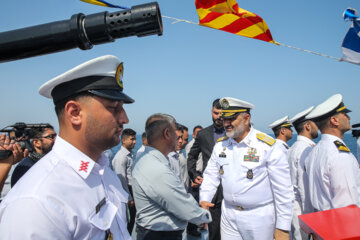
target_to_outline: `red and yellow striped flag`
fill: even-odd
[[[261,40],[272,43],[276,43],[273,39],[269,29],[265,21],[259,16],[246,10],[240,8],[235,0],[195,0],[196,9],[199,16],[199,25],[201,25],[220,30],[247,37],[256,39]]]

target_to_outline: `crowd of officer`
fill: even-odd
[[[188,224],[209,224],[209,238],[229,240],[308,239],[307,235],[300,229],[297,216],[305,213],[342,207],[354,204],[360,207],[360,170],[356,159],[343,141],[344,133],[350,129],[349,109],[345,106],[341,94],[335,94],[318,106],[309,108],[290,119],[286,117],[276,121],[269,127],[274,131],[275,139],[256,129],[251,122],[254,104],[231,97],[224,97],[214,102],[212,110],[213,124],[199,131],[187,156],[187,161],[169,163],[169,153],[177,154],[186,146],[180,147],[176,119],[168,114],[156,113],[148,118],[145,125],[147,143],[129,168],[125,162],[120,170],[124,173],[131,171],[131,181],[124,185],[110,167],[109,160],[104,151],[118,145],[124,125],[129,122],[124,105],[134,103],[133,99],[123,92],[123,65],[117,57],[108,55],[86,62],[52,79],[41,86],[38,93],[53,100],[59,123],[59,133],[50,151],[39,159],[14,186],[0,204],[0,236],[4,239],[131,239],[127,226],[128,204],[133,198],[136,209],[136,225],[137,239],[181,239]],[[1,149],[12,151],[11,155],[0,162],[1,185],[11,166],[29,154],[3,134],[0,138]],[[293,125],[299,135],[296,143],[289,148],[286,142],[291,138]],[[320,129],[321,139],[316,145],[313,141]],[[187,169],[189,177],[188,186],[184,181]],[[180,174],[174,171],[174,166],[179,170]]]

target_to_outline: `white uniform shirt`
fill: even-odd
[[[271,146],[257,138],[256,134],[260,132],[252,128],[249,133],[239,144],[232,138],[216,143],[214,147],[213,151],[203,175],[203,181],[200,187],[200,201],[211,201],[221,180],[223,188],[224,201],[234,206],[240,206],[244,208],[255,208],[275,202],[276,220],[276,227],[285,230],[290,230],[292,216],[294,196],[290,176],[287,158],[280,146],[275,144]],[[253,175],[252,180],[247,177],[250,169]],[[250,153],[255,153],[249,157]],[[261,221],[261,216],[258,220]]]
[[[282,149],[286,154],[289,148],[288,144],[284,141],[280,139],[276,139],[276,143],[275,144],[280,146],[281,150]]]
[[[310,139],[304,136],[299,135],[296,142],[290,147],[287,153],[288,161],[289,161],[291,180],[293,185],[295,197],[296,200],[300,200],[300,194],[298,188],[298,170],[300,162],[300,159],[306,157],[309,152],[307,150],[305,156],[303,154],[306,149],[310,149],[310,151],[314,145],[315,147],[315,143]]]
[[[296,142],[291,146],[287,154],[288,159],[290,168],[290,173],[295,195],[295,200],[298,201],[301,207],[301,213],[305,213],[312,212],[310,198],[309,200],[308,185],[308,179],[304,168],[305,160],[308,155],[312,149],[316,144],[310,139],[304,136],[299,135]]]
[[[334,142],[338,141],[345,145],[341,139],[335,136],[327,134],[323,134],[321,139],[313,149],[305,160],[305,168],[309,178],[309,187],[311,203],[314,208],[321,211],[324,210],[343,207],[353,204],[360,206],[360,174],[359,165],[354,156],[351,152],[343,151],[339,150]]]
[[[131,240],[126,227],[126,213],[127,193],[123,190],[117,177],[108,166],[108,159],[103,155],[95,162],[73,146],[58,136],[51,151],[32,167],[17,183],[0,205],[0,233],[1,239],[11,240],[26,239],[46,240],[51,239],[77,239],[81,240],[88,239],[105,239],[105,231],[110,228],[115,240]],[[98,205],[98,212],[95,210]]]

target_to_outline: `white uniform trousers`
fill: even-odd
[[[273,239],[273,235],[275,230],[275,211],[273,203],[255,208],[249,209],[239,210],[234,206],[227,203],[223,200],[222,204],[221,221],[221,240],[269,240]]]
[[[302,214],[301,207],[301,203],[296,200],[294,201],[294,205],[293,216],[291,226],[291,239],[294,240],[304,240],[308,239],[308,235],[300,228],[298,215],[300,215]]]

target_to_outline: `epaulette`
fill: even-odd
[[[334,141],[334,143],[339,150],[340,151],[346,152],[350,152],[349,148],[341,142],[339,140],[335,140],[337,141]]]
[[[229,137],[227,136],[223,137],[221,137],[216,141],[219,142],[229,139]]]
[[[258,139],[263,142],[264,142],[269,145],[271,146],[275,143],[275,139],[274,139],[269,136],[262,133],[257,133],[256,135],[257,139]]]

